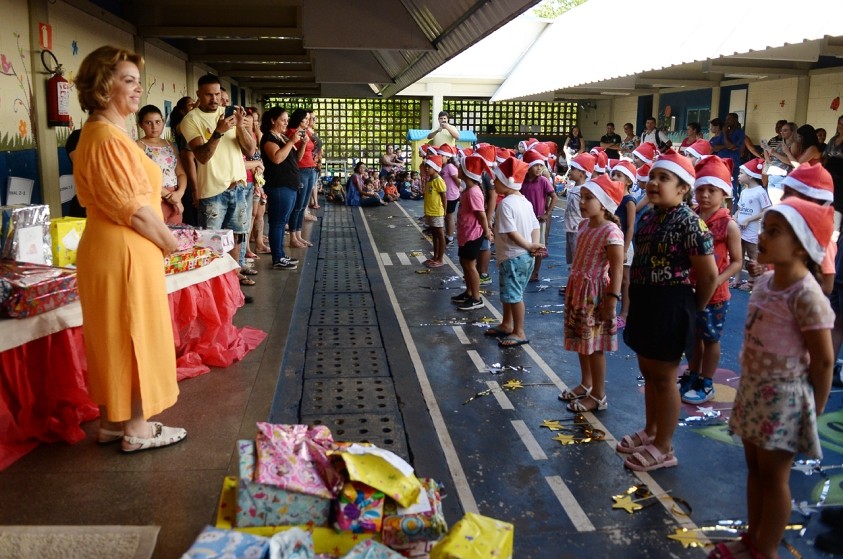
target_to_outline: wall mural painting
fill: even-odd
[[[16,40],[17,50],[17,56],[20,60],[20,65],[16,66],[18,61],[6,53],[0,53],[0,75],[12,77],[17,81],[21,92],[12,102],[14,112],[19,116],[17,131],[7,132],[0,135],[0,151],[15,151],[35,148],[35,143],[31,133],[32,126],[36,118],[33,112],[33,95],[31,79],[31,72],[26,63],[27,56],[20,44],[21,37],[20,33],[13,33]],[[4,103],[6,99],[0,99],[0,104]]]

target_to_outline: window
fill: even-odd
[[[479,135],[525,136],[529,135],[562,136],[567,134],[576,122],[576,103],[560,102],[505,101],[492,103],[484,99],[446,98],[443,103],[444,109],[452,115],[450,121],[459,128],[472,130]]]

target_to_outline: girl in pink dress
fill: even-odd
[[[580,210],[584,220],[579,230],[576,250],[566,291],[564,335],[566,350],[578,352],[582,376],[579,390],[568,390],[560,395],[560,399],[568,402],[567,409],[574,412],[606,410],[605,379],[606,368],[605,351],[617,351],[617,329],[616,306],[621,297],[620,293],[624,258],[624,237],[614,213],[623,197],[625,185],[602,175],[583,184],[581,191]]]

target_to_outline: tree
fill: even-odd
[[[587,0],[544,0],[532,10],[536,16],[549,19],[554,19],[573,8],[582,4]]]

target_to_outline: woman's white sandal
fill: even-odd
[[[586,398],[579,399],[571,401],[567,404],[567,409],[570,411],[579,413],[601,411],[606,410],[608,406],[607,396],[604,394],[603,398],[599,399],[589,393]],[[593,408],[588,408],[585,402],[589,399],[597,403]]]
[[[151,423],[153,430],[153,436],[149,438],[144,438],[124,435],[121,444],[121,452],[128,453],[144,450],[164,447],[178,443],[186,437],[187,433],[185,429],[176,427],[168,427],[158,422]]]

